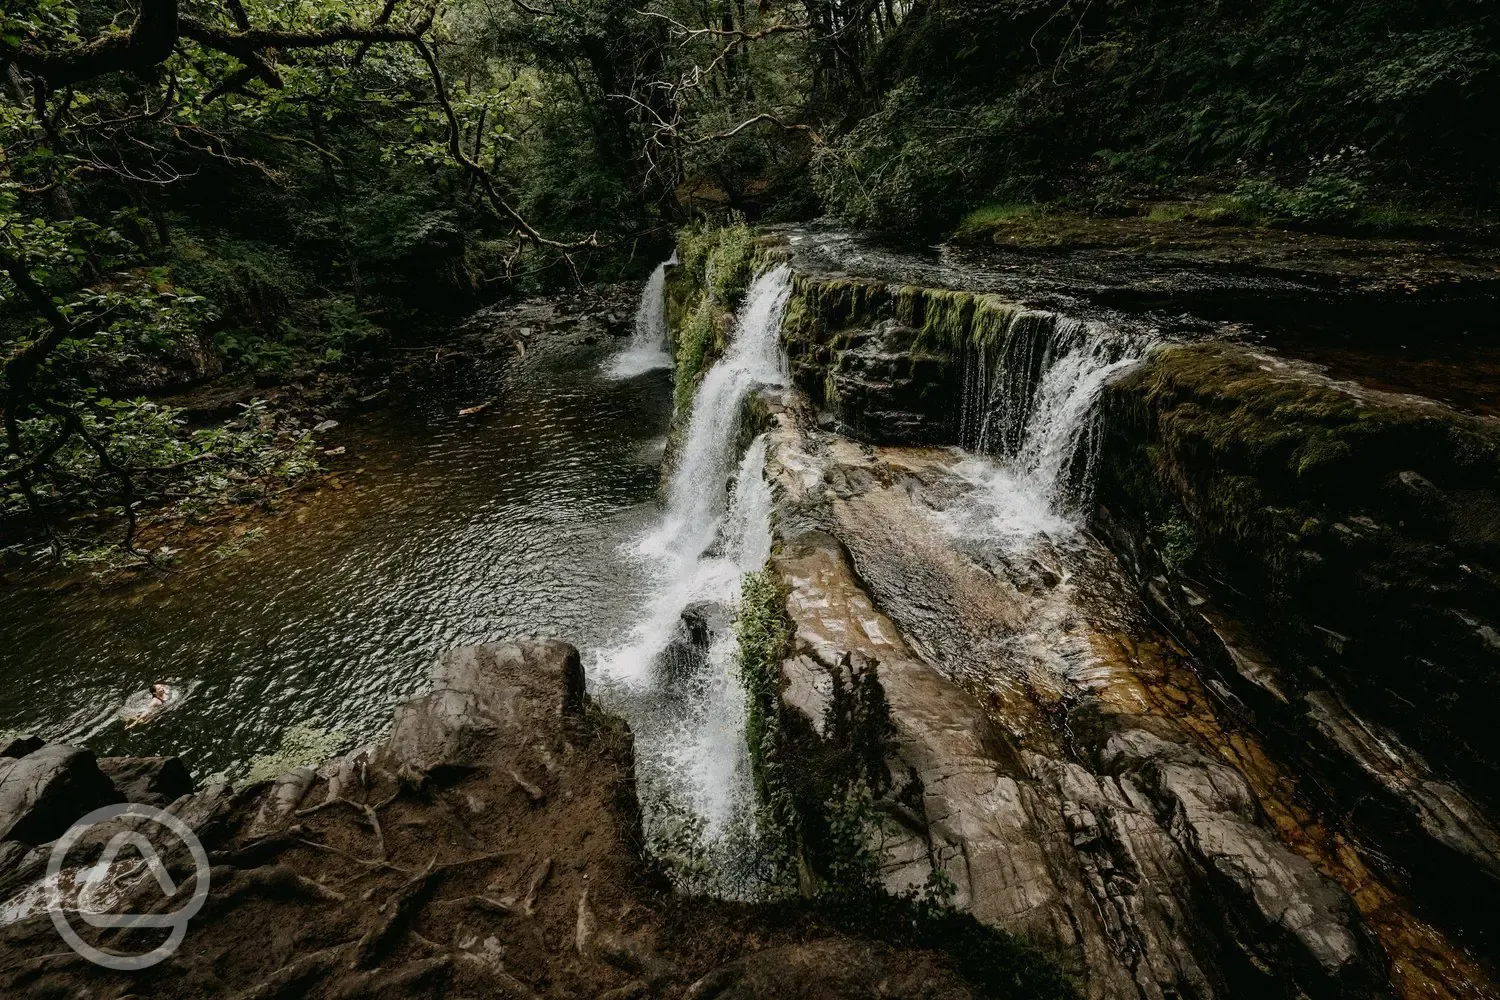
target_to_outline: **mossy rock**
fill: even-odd
[[[1218,581],[1222,595],[1264,638],[1295,683],[1307,689],[1332,683],[1362,712],[1391,726],[1402,738],[1477,788],[1496,787],[1500,755],[1484,737],[1491,725],[1487,707],[1500,698],[1500,643],[1491,641],[1500,602],[1500,421],[1465,415],[1429,401],[1341,386],[1305,369],[1234,344],[1212,343],[1161,348],[1147,363],[1108,388],[1103,403],[1106,428],[1097,493],[1113,524],[1128,524],[1138,540],[1169,526],[1179,553],[1190,551],[1196,577]]]

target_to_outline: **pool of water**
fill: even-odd
[[[638,605],[642,569],[621,548],[655,517],[660,447],[671,411],[671,371],[661,369],[618,380],[603,373],[617,342],[587,344],[558,332],[520,358],[482,359],[433,376],[411,399],[334,432],[360,471],[268,521],[240,553],[129,588],[59,593],[30,589],[0,591],[0,728],[85,744],[101,755],[180,754],[201,777],[276,750],[291,728],[326,730],[348,745],[383,733],[392,704],[423,690],[433,655],[453,645],[531,634],[560,637],[588,650],[606,644],[626,629]],[[182,694],[145,724],[127,727],[123,716],[157,680]],[[489,398],[496,402],[481,416],[460,417],[457,410]]]

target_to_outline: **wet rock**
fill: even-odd
[[[59,837],[78,818],[98,807],[120,801],[121,795],[98,767],[94,755],[86,750],[60,744],[52,744],[33,751],[24,757],[0,759],[0,840],[16,840],[29,844],[40,844]]]
[[[1148,732],[1139,729],[1111,736],[1100,758],[1109,773],[1130,776],[1165,816],[1174,839],[1198,861],[1200,868],[1233,917],[1247,930],[1237,940],[1266,967],[1302,970],[1346,996],[1385,996],[1383,963],[1347,895],[1255,822],[1257,802],[1243,778],[1228,766],[1211,761],[1195,749],[1167,742]]]
[[[582,713],[586,700],[583,669],[576,648],[555,640],[522,640],[511,643],[491,643],[446,651],[432,668],[433,692],[397,707],[391,736],[379,753],[381,759],[425,773],[445,765],[472,765],[486,760],[490,743],[504,734],[510,738],[527,727],[527,719],[538,717],[573,717]]]
[[[1200,744],[1242,746],[1199,708],[1206,695],[1192,676],[1172,676],[1182,662],[1166,650],[1121,634],[1121,659],[1104,659],[1107,619],[1072,595],[1107,580],[1113,594],[1130,594],[1129,581],[1068,564],[1067,585],[1027,587],[1051,562],[1014,566],[958,548],[949,537],[916,531],[940,455],[921,449],[866,449],[799,435],[791,408],[779,415],[769,462],[783,510],[796,503],[797,518],[782,517],[773,565],[787,589],[794,644],[782,664],[783,730],[812,732],[824,741],[832,678],[846,658],[874,660],[895,731],[892,781],[919,792],[875,801],[884,822],[867,842],[880,861],[882,882],[892,893],[919,889],[936,870],[953,882],[952,904],[1049,952],[1078,980],[1084,997],[1195,998],[1236,994],[1249,969],[1260,969],[1259,987],[1322,995],[1375,996],[1385,993],[1384,962],[1348,892],[1280,839],[1286,834],[1261,813],[1260,794],[1235,767],[1196,748]],[[858,493],[817,503],[803,470],[816,450],[823,483],[846,477],[846,466],[893,469]],[[1027,647],[1011,639],[986,649],[987,635],[1046,634],[1034,666]],[[798,757],[783,763],[794,776],[815,758]],[[978,688],[993,700],[982,706],[969,691]],[[897,804],[911,807],[915,820],[896,813]]]
[[[0,841],[0,900],[8,900],[21,888],[33,882],[41,876],[45,869],[47,857],[46,851],[18,841]]]
[[[918,333],[892,320],[878,324],[868,336],[853,338],[827,352],[812,355],[811,363],[793,364],[793,371],[800,383],[814,385],[838,421],[864,439],[884,443],[931,443],[952,437],[952,383],[958,374],[955,360],[948,357],[914,351],[911,346]]]
[[[1466,858],[1495,882],[1500,884],[1500,834],[1474,801],[1450,783],[1439,780],[1390,733],[1376,728],[1350,711],[1346,703],[1332,691],[1313,691],[1304,696],[1307,715],[1318,731],[1345,759],[1355,762],[1373,784],[1395,800],[1394,808],[1414,818],[1421,829],[1436,842]]]
[[[35,735],[26,734],[12,737],[7,740],[0,741],[0,758],[18,758],[23,757],[45,746],[45,740]]]
[[[234,789],[226,783],[216,783],[180,798],[169,806],[168,810],[196,833],[204,834],[206,839],[210,839],[205,832],[223,823],[228,817],[235,799]]]
[[[194,788],[191,776],[181,759],[175,756],[138,758],[134,757],[99,758],[98,767],[113,783],[127,802],[140,803],[164,808],[180,797],[191,793]]]
[[[1333,380],[1302,366],[1237,345],[1208,343],[1166,349],[1104,390],[1105,436],[1100,454],[1098,495],[1117,529],[1111,536],[1148,534],[1151,511],[1178,509],[1196,540],[1202,573],[1264,644],[1286,678],[1310,688],[1332,687],[1364,716],[1388,728],[1434,765],[1474,791],[1493,786],[1500,764],[1489,707],[1500,695],[1500,651],[1478,643],[1452,611],[1500,606],[1496,539],[1500,537],[1500,424],[1424,399]],[[1331,636],[1342,637],[1336,663],[1327,662]],[[1199,641],[1212,654],[1212,634]]]

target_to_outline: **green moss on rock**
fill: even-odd
[[[1141,567],[1144,576],[1181,571],[1182,544],[1171,559],[1160,525],[1171,524],[1177,542],[1191,537],[1193,572],[1214,581],[1234,612],[1256,627],[1296,685],[1338,687],[1362,713],[1389,725],[1408,742],[1476,787],[1496,787],[1500,756],[1486,736],[1491,724],[1486,706],[1500,700],[1500,647],[1486,640],[1500,606],[1500,422],[1461,414],[1432,402],[1332,385],[1301,369],[1229,343],[1167,347],[1107,389],[1098,496],[1111,521],[1137,540],[1155,538],[1156,564]]]

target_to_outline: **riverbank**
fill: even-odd
[[[264,377],[235,372],[150,397],[153,405],[171,410],[188,429],[208,429],[251,412],[258,424],[271,428],[299,457],[294,469],[281,467],[259,479],[238,478],[216,502],[171,503],[139,508],[135,546],[151,560],[120,550],[118,517],[109,511],[86,513],[54,527],[65,539],[68,558],[61,567],[51,559],[39,534],[0,549],[0,586],[68,588],[159,581],[166,571],[192,573],[240,551],[256,540],[273,520],[293,513],[321,492],[342,490],[383,460],[382,425],[393,413],[432,412],[429,403],[440,399],[478,424],[496,404],[496,379],[529,349],[558,340],[580,345],[604,344],[629,335],[638,289],[633,285],[596,285],[573,292],[506,303],[480,310],[440,336],[424,335],[418,342],[372,350],[347,367]]]
[[[1064,997],[1068,991],[1037,956],[965,922],[876,904],[862,911],[787,906],[765,909],[677,897],[643,856],[629,728],[590,702],[577,650],[556,641],[525,640],[451,650],[433,665],[431,693],[398,707],[389,737],[368,748],[237,791],[215,786],[182,795],[168,808],[200,836],[212,862],[207,900],[174,955],[145,971],[112,974],[59,947],[51,917],[41,912],[0,928],[0,977],[7,990],[32,996],[68,995],[79,989],[189,998],[435,997],[467,992],[508,997],[681,998],[891,998]],[[192,858],[158,825],[138,828],[155,844],[179,886],[195,885]],[[36,877],[46,853],[9,842],[3,883],[10,891]],[[160,943],[161,931],[84,931],[90,943],[140,955]],[[88,802],[52,796],[47,821],[59,830]],[[69,859],[77,864],[101,848],[110,830],[95,830]],[[159,888],[149,879],[126,886],[127,897],[149,906]],[[91,754],[74,752],[73,786],[96,769]],[[12,799],[0,796],[0,824],[26,820]],[[35,769],[44,751],[0,766]],[[105,781],[97,798],[120,797]],[[37,827],[38,841],[58,831]],[[941,936],[952,950],[932,947]]]

